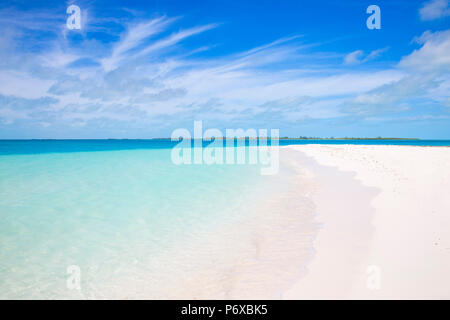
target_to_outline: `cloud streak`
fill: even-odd
[[[343,53],[320,51],[320,44],[308,42],[308,37],[298,35],[276,39],[223,54],[205,52],[217,44],[186,45],[187,39],[204,33],[208,35],[221,27],[221,23],[208,23],[195,26],[179,26],[184,22],[182,17],[161,16],[153,19],[132,18],[113,22],[120,23],[117,33],[108,34],[108,41],[101,41],[89,36],[89,32],[62,36],[58,30],[45,46],[37,46],[31,55],[23,49],[23,27],[11,28],[12,36],[4,43],[0,40],[0,48],[4,46],[0,63],[0,119],[3,126],[34,125],[50,130],[56,126],[94,129],[106,127],[119,130],[175,128],[195,119],[203,119],[217,125],[245,124],[249,126],[269,122],[276,126],[293,125],[297,122],[365,120],[392,116],[420,118],[421,107],[448,107],[450,82],[449,75],[450,31],[426,32],[416,39],[417,49],[390,66],[382,68],[368,62],[378,59],[390,48],[386,47],[370,51],[357,50],[345,55],[342,62]],[[44,31],[47,27],[38,25],[34,28]],[[98,24],[101,19],[90,16]],[[8,14],[0,10],[0,16]],[[57,24],[55,18],[50,24]]]
[[[426,21],[434,20],[444,18],[450,16],[450,12],[449,1],[447,0],[432,0],[427,2],[420,8],[419,13],[421,20]]]
[[[365,55],[364,51],[360,50],[357,50],[352,52],[348,54],[344,57],[344,64],[349,65],[351,65],[363,63],[373,60],[379,57],[381,54],[389,49],[388,47],[384,48],[383,48],[371,51],[369,54]]]

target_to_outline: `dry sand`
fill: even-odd
[[[318,184],[316,190],[311,196],[316,205],[317,221],[322,224],[314,243],[315,254],[308,266],[307,274],[282,295],[284,299],[314,298],[363,299],[450,299],[450,148],[441,147],[384,146],[328,145],[283,146],[284,150],[296,155],[300,169],[314,176]]]

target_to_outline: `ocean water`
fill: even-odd
[[[173,147],[179,142],[173,142],[168,139],[154,139],[146,140],[120,139],[98,140],[93,139],[91,140],[0,140],[0,155],[25,154],[78,152],[126,150],[147,149],[168,149]],[[406,140],[396,139],[388,140],[342,139],[341,140],[335,139],[310,140],[304,139],[282,139],[278,141],[280,146],[286,145],[309,144],[345,144],[368,145],[401,145],[424,146],[450,146],[450,140]],[[249,141],[246,141],[247,146]],[[205,146],[208,143],[204,142]]]
[[[275,298],[305,271],[305,267],[312,255],[311,245],[317,228],[314,222],[314,206],[306,195],[314,188],[306,173],[283,162],[278,175],[262,177],[259,165],[174,165],[171,160],[172,142],[167,140],[32,140],[28,141],[0,141],[0,299],[11,299],[194,298]],[[79,270],[79,289],[71,285]]]
[[[171,144],[165,141],[153,147],[139,141],[128,142],[108,140],[102,141],[0,141],[0,299],[11,299],[193,298],[232,297],[248,294],[254,297],[270,288],[274,294],[302,272],[301,262],[271,278],[263,275],[289,262],[278,258],[278,250],[284,246],[284,241],[298,243],[290,248],[294,252],[289,256],[290,262],[295,257],[304,262],[310,254],[309,243],[312,237],[297,232],[308,227],[312,212],[309,202],[301,197],[285,206],[286,219],[282,219],[282,213],[277,202],[294,189],[294,179],[288,180],[281,177],[294,177],[282,168],[280,174],[272,177],[261,176],[259,165],[176,165],[171,162]],[[303,206],[304,224],[294,225],[300,221],[293,205]],[[73,288],[74,268],[79,271],[80,289]]]

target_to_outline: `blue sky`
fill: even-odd
[[[194,120],[202,120],[204,128],[280,129],[280,136],[361,137],[410,137],[450,139],[450,9],[448,0],[414,1],[391,0],[387,1],[177,1],[173,0],[145,1],[95,1],[15,1],[5,0],[0,5],[0,138],[139,138],[168,137],[177,127],[192,130]],[[81,9],[81,30],[69,30],[66,25],[67,9],[73,3]],[[368,5],[377,4],[381,10],[381,29],[369,30],[366,25]]]

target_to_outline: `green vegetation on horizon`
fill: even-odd
[[[314,137],[310,137],[300,136],[299,138],[281,137],[280,138],[280,139],[299,140],[421,140],[417,138],[402,138],[382,137],[371,138],[363,137],[343,137],[339,138],[331,137],[326,138]]]
[[[418,138],[391,138],[381,137],[371,138],[351,137],[343,137],[339,138],[331,137],[322,138],[320,137],[308,137],[304,136],[296,137],[290,137],[284,136],[286,137],[279,137],[279,140],[422,140]],[[257,137],[259,138],[251,137],[213,137],[216,139],[230,140],[231,139],[258,139],[265,138],[263,137]],[[155,139],[159,139],[163,140],[165,139],[169,140],[172,138],[153,138]],[[271,136],[266,138],[271,139]]]

